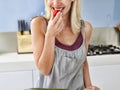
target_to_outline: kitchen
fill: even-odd
[[[17,50],[18,48],[16,31],[18,31],[17,19],[24,19],[28,21],[32,16],[36,16],[32,13],[36,13],[36,15],[40,14],[37,11],[33,12],[34,10],[33,8],[30,13],[30,11],[28,11],[26,15],[24,15],[17,11],[17,13],[12,13],[14,16],[8,18],[4,21],[1,17],[0,20],[0,39],[1,43],[0,48],[0,90],[8,90],[6,89],[15,90],[22,90],[26,88],[34,87],[36,82],[35,80],[36,80],[38,73],[34,64],[34,59],[32,53],[22,54],[18,54]],[[90,1],[88,0],[83,0],[82,4],[83,6],[82,12],[85,19],[91,22],[94,27],[93,28],[93,32],[90,44],[93,45],[111,45],[111,44],[115,46],[120,47],[120,32],[114,28],[120,21],[119,5],[120,1],[118,0],[114,0],[98,1],[94,0]],[[120,72],[120,54],[108,54],[102,55],[104,54],[96,55],[91,54],[93,55],[89,56],[88,55],[88,60],[90,67],[91,78],[93,83],[101,88],[101,90],[119,90],[120,88],[119,84],[120,82],[119,78]],[[30,8],[29,5],[33,4],[36,4],[36,7],[38,11],[40,6],[37,2],[41,3],[43,1],[36,1],[37,3],[31,1],[31,4],[30,4],[30,0],[26,10],[26,11]],[[17,8],[19,5],[19,9],[20,11],[20,8],[22,13],[22,8],[21,10],[20,5],[21,4],[25,7],[22,1],[12,0],[17,4]],[[98,9],[99,13],[97,13],[94,17],[93,13],[97,9],[93,8],[95,7]],[[4,1],[0,1],[2,5],[2,7],[5,2]],[[11,5],[14,2],[7,2],[10,3],[10,7],[13,8]],[[42,10],[40,10],[41,14],[43,14]],[[3,7],[6,10],[9,8]],[[9,15],[6,16],[10,15],[6,12],[4,13]],[[27,14],[31,14],[28,17]],[[93,5],[92,1],[94,2],[94,4]],[[7,19],[8,20],[10,21],[8,23]],[[26,3],[28,3],[27,0]],[[103,15],[100,14],[102,13]]]

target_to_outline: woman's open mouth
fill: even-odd
[[[58,10],[62,12],[64,8],[65,7],[52,7],[53,10]]]
[[[62,12],[64,8],[62,7],[57,8],[59,7],[56,8],[54,7],[52,8],[53,12],[53,16],[55,17],[58,12]]]

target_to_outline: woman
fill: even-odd
[[[33,47],[33,52],[35,60],[36,65],[38,68],[40,72],[40,76],[39,85],[38,87],[43,88],[66,88],[69,90],[82,90],[86,88],[86,89],[91,90],[97,90],[98,88],[94,86],[92,86],[90,78],[87,60],[86,56],[92,30],[92,28],[91,24],[82,20],[80,20],[80,0],[45,0],[46,14],[44,17],[35,17],[31,22],[32,43]],[[53,15],[54,10],[59,10],[59,12],[55,15]]]

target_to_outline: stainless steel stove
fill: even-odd
[[[119,46],[109,45],[89,45],[88,50],[88,54],[86,55],[91,56],[100,55],[113,54],[120,54],[120,47]]]

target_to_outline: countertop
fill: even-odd
[[[13,53],[6,53],[0,54],[0,71],[11,71],[26,70],[32,70],[36,69],[36,66],[35,66],[33,54],[18,54],[15,52],[11,52]]]
[[[36,69],[36,67],[34,61],[34,57],[32,53],[30,54],[17,54],[17,52],[12,52],[10,53],[0,53],[0,72],[7,71],[11,71],[26,70],[32,70]],[[89,66],[93,67],[96,66],[112,65],[120,65],[120,54],[115,54],[113,55],[106,55],[92,56],[88,56],[88,60]]]

